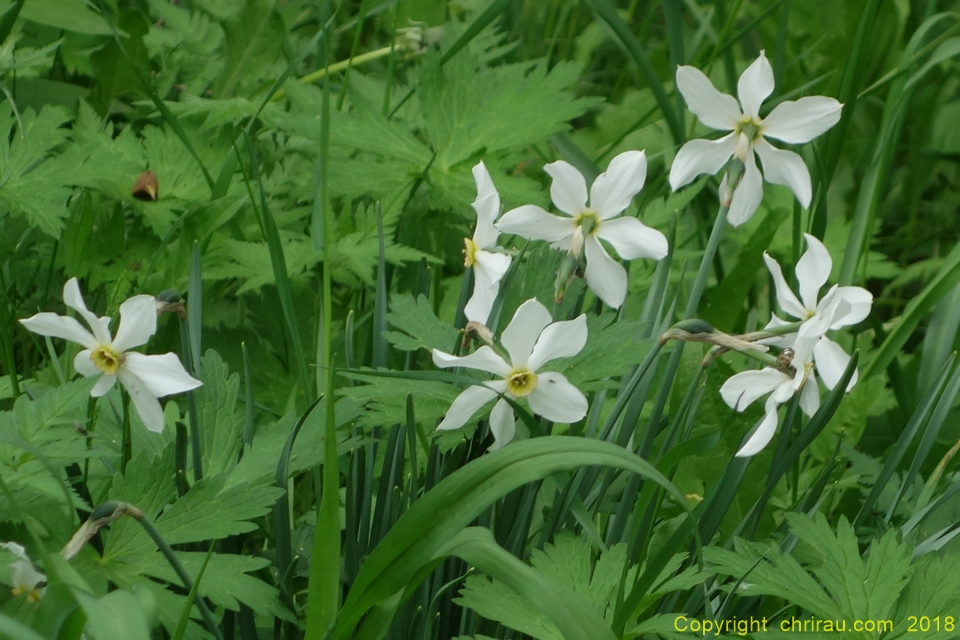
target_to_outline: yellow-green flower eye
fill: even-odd
[[[123,353],[118,353],[108,346],[100,346],[92,351],[90,356],[91,360],[99,370],[108,375],[115,375],[125,360]]]
[[[516,370],[507,377],[507,388],[510,393],[517,397],[522,397],[527,395],[535,389],[538,377],[535,373],[527,370]]]

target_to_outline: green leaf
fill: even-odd
[[[237,411],[237,400],[239,392],[239,377],[236,373],[230,374],[229,369],[217,352],[209,349],[202,358],[203,384],[195,393],[197,401],[200,425],[203,425],[203,472],[211,476],[232,470],[236,466],[238,453],[241,447],[241,431],[243,427],[243,414]]]
[[[391,344],[402,351],[415,351],[421,348],[429,351],[435,348],[448,352],[452,351],[456,345],[459,333],[455,328],[439,320],[434,313],[432,305],[426,296],[421,295],[416,298],[412,295],[404,293],[391,296],[387,318],[390,324],[404,332],[388,331],[385,335]]]
[[[143,610],[140,601],[128,591],[117,590],[98,599],[79,591],[75,592],[76,597],[87,616],[89,628],[97,640],[150,640],[150,628],[147,616]]]
[[[0,207],[15,215],[24,216],[29,224],[50,235],[56,235],[70,211],[63,206],[70,193],[72,167],[54,157],[54,149],[67,139],[68,131],[60,127],[70,118],[64,108],[45,106],[38,114],[31,110],[25,110],[21,115],[22,127],[17,125],[13,112],[0,112],[0,203]]]
[[[449,555],[456,555],[488,574],[498,579],[522,599],[531,603],[533,610],[541,613],[557,628],[558,634],[548,627],[540,627],[550,631],[542,636],[537,636],[539,640],[554,640],[558,638],[569,640],[613,640],[614,634],[599,614],[593,610],[588,600],[547,576],[529,567],[500,547],[489,530],[478,527],[470,527],[460,532],[437,552],[437,558]]]
[[[455,603],[474,611],[483,618],[499,622],[510,628],[539,640],[564,640],[563,635],[547,616],[503,583],[478,576],[472,575],[466,578],[459,598],[454,599]]]
[[[104,18],[90,9],[90,5],[82,0],[27,0],[20,12],[20,17],[41,24],[79,33],[94,35],[111,35],[112,31]]]
[[[403,515],[371,554],[359,572],[338,620],[335,638],[348,638],[365,614],[380,603],[415,585],[429,572],[440,549],[499,497],[526,483],[563,470],[571,470],[590,465],[602,465],[633,471],[659,484],[680,504],[684,504],[683,495],[647,462],[610,443],[558,436],[516,442],[473,461],[448,476],[414,503]]]
[[[206,478],[193,484],[187,494],[164,511],[156,521],[156,525],[170,545],[217,539],[253,530],[257,527],[250,520],[267,514],[282,491],[268,484],[240,484],[224,489],[226,478],[223,474]]]
[[[248,91],[264,78],[272,73],[280,56],[286,35],[282,19],[275,9],[276,0],[246,0],[240,12],[222,23],[225,34],[226,54],[225,65],[212,90],[215,98],[229,97]],[[281,66],[276,72],[283,71]]]

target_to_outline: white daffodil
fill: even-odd
[[[625,269],[607,253],[600,240],[608,242],[623,259],[652,258],[659,260],[667,254],[668,244],[664,235],[631,217],[615,217],[623,212],[643,186],[648,168],[643,151],[629,151],[620,154],[611,161],[607,170],[596,178],[588,193],[584,177],[575,167],[561,160],[547,165],[543,168],[552,178],[551,197],[555,206],[570,217],[553,215],[535,205],[525,205],[505,213],[496,226],[501,232],[519,235],[525,238],[550,241],[556,248],[568,250],[578,258],[583,254],[586,259],[585,277],[588,286],[608,306],[616,308],[623,304],[627,289],[627,275]]]
[[[765,415],[752,435],[736,454],[737,457],[747,457],[755,455],[769,443],[775,433],[778,422],[777,407],[789,400],[800,390],[800,408],[811,417],[819,407],[819,391],[812,373],[813,363],[811,362],[813,347],[817,340],[817,336],[807,336],[802,329],[792,348],[784,351],[781,357],[785,365],[782,369],[767,367],[761,370],[745,371],[731,376],[719,389],[725,404],[741,412],[762,396],[769,394],[765,404]]]
[[[487,345],[467,356],[459,357],[434,349],[433,362],[440,368],[463,367],[485,371],[496,375],[499,379],[468,387],[453,402],[438,430],[453,430],[461,427],[484,405],[497,396],[502,396],[490,413],[490,428],[495,440],[492,451],[511,441],[515,433],[515,415],[504,397],[512,399],[526,398],[532,411],[550,421],[564,423],[576,422],[585,416],[588,406],[585,396],[560,373],[539,370],[543,365],[553,359],[572,356],[580,352],[587,340],[586,316],[582,315],[571,321],[553,322],[549,311],[534,298],[520,306],[502,335],[501,342],[509,355],[510,363]]]
[[[472,170],[476,182],[478,195],[472,206],[477,214],[477,222],[473,238],[464,238],[464,267],[473,268],[474,280],[473,294],[467,303],[464,310],[468,320],[485,325],[499,290],[499,284],[509,267],[511,260],[508,255],[487,250],[496,247],[499,232],[494,225],[500,210],[500,200],[499,195],[484,164],[480,162]]]
[[[74,368],[84,376],[102,376],[91,391],[91,396],[100,397],[109,391],[119,379],[129,395],[144,425],[153,432],[163,431],[164,422],[162,410],[157,398],[198,388],[202,383],[187,373],[176,354],[146,355],[129,350],[146,343],[156,331],[157,323],[156,299],[146,294],[135,296],[120,304],[121,321],[115,337],[111,338],[109,328],[110,318],[97,316],[88,310],[82,297],[76,278],[71,278],[63,287],[64,304],[79,313],[92,330],[88,332],[75,318],[44,312],[19,321],[30,331],[46,336],[61,338],[78,343],[84,347],[74,359]]]
[[[795,271],[801,299],[796,297],[784,277],[779,263],[765,252],[764,259],[774,280],[778,304],[785,313],[798,320],[804,321],[803,327],[807,327],[806,333],[813,338],[813,327],[822,327],[812,352],[816,368],[828,389],[833,389],[846,369],[850,358],[840,345],[826,337],[826,330],[834,330],[859,323],[867,317],[872,305],[872,294],[862,287],[834,285],[823,298],[818,300],[819,291],[827,281],[832,267],[832,259],[824,245],[814,236],[805,234],[808,249],[797,262]],[[792,333],[779,338],[764,340],[765,343],[784,347],[792,345],[798,334]],[[774,314],[766,328],[774,328],[788,323]],[[857,381],[857,372],[854,372],[846,390],[850,391]]]
[[[6,548],[17,560],[9,565],[12,570],[11,576],[12,596],[18,596],[26,593],[27,602],[37,602],[44,594],[47,581],[46,576],[35,569],[23,546],[13,542],[0,543],[0,548]]]
[[[840,119],[842,104],[830,97],[814,96],[781,102],[764,119],[759,116],[760,105],[774,90],[774,79],[771,67],[762,50],[760,56],[741,75],[738,84],[739,103],[731,96],[718,91],[706,75],[694,67],[679,65],[676,75],[677,86],[689,108],[704,125],[714,129],[732,132],[716,140],[691,140],[681,147],[671,167],[669,179],[672,188],[676,190],[703,173],[715,174],[723,168],[734,153],[744,164],[744,173],[729,205],[728,221],[739,226],[752,216],[762,200],[762,181],[790,187],[804,208],[809,206],[812,195],[811,179],[807,167],[799,154],[771,146],[765,138],[772,138],[791,144],[806,143],[828,130]],[[763,166],[763,177],[757,167],[753,152],[759,156]]]

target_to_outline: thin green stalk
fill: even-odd
[[[121,393],[123,418],[121,448],[121,458],[120,473],[124,474],[127,463],[131,460],[132,454],[129,408],[129,397],[126,391],[122,389]]]
[[[323,365],[327,380],[325,434],[322,495],[317,514],[317,525],[314,537],[312,561],[308,586],[308,603],[306,626],[306,640],[318,640],[326,634],[336,619],[340,603],[340,558],[341,540],[339,510],[339,469],[336,440],[334,366],[331,348],[333,335],[332,324],[333,309],[331,268],[327,261],[332,249],[333,214],[326,185],[326,165],[321,165],[320,192],[323,217],[324,267],[322,271],[323,283],[323,326],[324,330]],[[323,122],[329,122],[330,105],[329,84],[324,84],[322,114]],[[328,139],[321,142],[326,147]]]
[[[150,520],[140,511],[139,516],[134,513],[130,513],[141,525],[148,534],[154,541],[158,548],[180,579],[184,587],[188,592],[193,590],[193,582],[172,549]],[[224,640],[216,620],[206,605],[202,598],[197,598],[195,603],[209,631],[219,640]]]
[[[187,393],[188,411],[190,426],[189,432],[190,438],[191,457],[193,468],[194,481],[202,480],[202,462],[199,417],[196,403],[195,392],[192,390]],[[193,350],[191,346],[189,323],[187,317],[183,316],[179,318],[180,327],[182,355],[185,368],[196,376],[197,368],[193,362]]]

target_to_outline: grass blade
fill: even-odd
[[[649,87],[667,123],[676,144],[680,144],[686,139],[680,118],[670,102],[663,84],[659,78],[643,47],[632,33],[629,27],[617,11],[616,7],[611,0],[586,0],[594,9],[599,17],[610,27],[639,69],[642,79]]]

